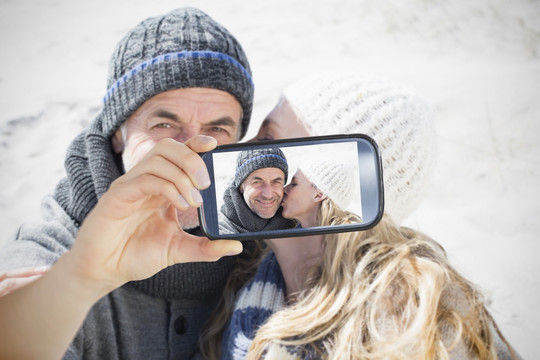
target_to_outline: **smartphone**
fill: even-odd
[[[320,234],[366,230],[376,225],[382,217],[384,209],[384,197],[381,159],[377,144],[372,138],[363,134],[348,134],[265,141],[254,143],[243,143],[217,146],[213,151],[200,154],[206,165],[211,179],[211,187],[200,191],[204,202],[198,210],[201,229],[209,239],[230,239],[245,240],[292,237]],[[321,185],[324,183],[330,198],[334,197],[344,210],[357,216],[353,224],[325,226],[314,223],[310,225],[302,217],[301,213],[293,210],[308,200],[305,196],[292,201],[292,193],[288,196],[288,186],[296,186],[304,171],[311,174],[320,173],[319,169],[333,167],[338,165],[341,172],[329,172],[324,175],[310,175],[312,179],[316,178]],[[261,178],[260,174],[281,174],[273,178]],[[257,191],[256,186],[264,186],[266,194]],[[251,172],[245,180],[241,177],[253,169],[263,171]],[[347,185],[346,192],[335,190]],[[257,208],[257,202],[261,204],[262,210]]]

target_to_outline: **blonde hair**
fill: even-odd
[[[399,229],[386,217],[376,227],[367,231],[327,235],[323,243],[324,248],[321,263],[310,270],[304,289],[295,304],[273,315],[258,331],[251,345],[248,359],[259,359],[273,345],[288,346],[303,351],[317,352],[322,359],[446,359],[457,352],[474,355],[482,359],[496,359],[497,355],[491,329],[493,322],[484,305],[482,297],[472,284],[458,274],[448,263],[443,249],[436,242],[417,232],[406,228]],[[330,200],[321,211],[332,213],[333,204]],[[338,216],[334,221],[343,221]]]
[[[354,213],[344,210],[335,203],[330,197],[326,197],[321,203],[317,215],[317,223],[321,226],[339,225],[355,223],[360,223],[362,220],[360,216]],[[316,188],[318,187],[314,184],[311,185]]]
[[[257,332],[250,347],[247,359],[259,359],[287,348],[302,358],[311,353],[323,359],[447,359],[451,357],[470,356],[482,359],[498,359],[492,330],[494,329],[512,352],[485,307],[482,296],[471,283],[457,273],[448,263],[445,252],[439,244],[419,232],[406,228],[397,228],[386,215],[378,225],[367,231],[325,235],[321,262],[310,269],[302,290],[298,295],[296,303],[273,314]],[[353,222],[357,220],[354,214],[342,210],[327,198],[321,205],[319,216],[322,225]],[[219,358],[221,345],[219,339],[213,350],[201,348],[208,358]]]

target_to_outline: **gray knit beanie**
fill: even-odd
[[[139,107],[148,99],[160,93],[175,89],[197,87],[218,89],[229,93],[235,97],[242,106],[243,114],[240,137],[245,136],[251,115],[254,93],[254,89],[249,62],[239,42],[226,29],[203,12],[194,8],[180,8],[164,15],[146,19],[129,32],[119,43],[110,61],[108,80],[108,90],[103,100],[103,132],[109,136]]]
[[[262,168],[280,168],[284,173],[284,180],[287,181],[288,173],[288,164],[284,154],[279,148],[266,148],[262,149],[247,150],[240,152],[237,158],[237,165],[234,179],[233,186],[237,187],[241,185],[246,178],[253,172]]]

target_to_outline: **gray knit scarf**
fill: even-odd
[[[83,131],[71,144],[68,149],[65,161],[65,165],[67,176],[60,181],[55,190],[54,198],[72,218],[78,228],[98,200],[107,190],[113,181],[122,174],[121,160],[116,156],[112,150],[110,139],[102,131],[101,113],[87,130]],[[165,269],[149,279],[128,283],[127,286],[133,286],[150,295],[170,299],[188,299],[192,300],[211,297],[220,293],[231,270],[236,262],[237,257],[225,257],[214,263],[196,263],[178,264]],[[249,243],[244,243],[244,248],[249,247]]]
[[[271,219],[264,219],[258,216],[250,210],[241,194],[236,186],[231,186],[224,191],[224,202],[221,208],[220,225],[220,233],[242,233],[285,229],[293,227],[294,222],[283,218],[281,214],[282,211],[281,206]]]

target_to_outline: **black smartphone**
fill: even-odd
[[[347,134],[266,141],[254,143],[243,143],[219,146],[209,152],[201,154],[211,178],[211,187],[201,191],[203,203],[198,211],[202,231],[209,239],[229,239],[246,240],[303,236],[308,235],[366,230],[376,225],[382,217],[384,208],[384,197],[381,159],[377,144],[372,138],[362,134]],[[293,210],[304,204],[308,197],[293,197],[290,189],[308,179],[314,187],[324,189],[330,198],[344,210],[356,215],[354,223],[343,225],[321,226],[316,222],[306,220],[302,212]]]

